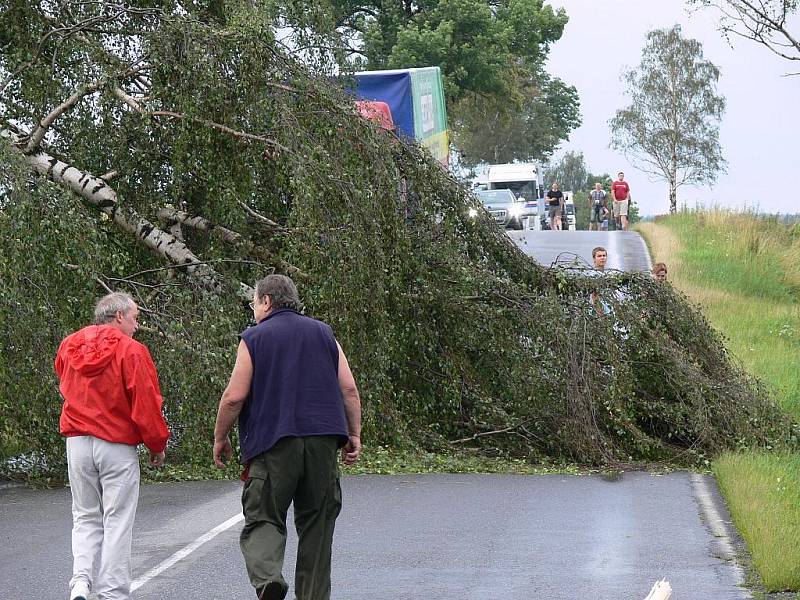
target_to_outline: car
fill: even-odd
[[[519,230],[523,229],[523,213],[525,202],[517,199],[516,195],[511,190],[505,189],[497,189],[495,190],[479,190],[474,193],[482,203],[484,207],[498,224],[502,225],[506,228],[513,228]]]

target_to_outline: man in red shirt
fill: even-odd
[[[130,558],[132,529],[137,506],[140,476],[137,445],[143,442],[149,450],[151,466],[163,465],[169,432],[161,411],[162,399],[155,367],[146,347],[131,338],[138,327],[139,308],[128,294],[112,293],[101,299],[95,309],[95,324],[83,328],[65,338],[60,345],[55,362],[55,369],[60,381],[59,389],[64,399],[60,421],[60,432],[66,439],[68,469],[72,498],[73,527],[72,532],[73,574],[70,584],[70,600],[88,600],[90,591],[94,590],[99,600],[128,600],[130,592]]]
[[[628,215],[630,199],[630,189],[628,183],[624,181],[624,172],[618,173],[618,180],[613,182],[611,189],[613,201],[612,213],[614,218],[621,224],[623,230],[628,230]]]

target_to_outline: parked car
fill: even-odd
[[[474,193],[482,203],[484,207],[498,224],[502,225],[506,228],[513,228],[519,230],[523,229],[523,211],[525,203],[519,200],[511,190],[505,189],[498,189],[494,190],[479,190]]]

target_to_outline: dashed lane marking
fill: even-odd
[[[174,565],[188,556],[202,545],[211,540],[221,533],[229,529],[245,519],[241,513],[222,523],[196,539],[183,548],[179,550],[140,577],[136,578],[131,585],[131,592],[135,591]]]

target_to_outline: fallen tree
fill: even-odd
[[[672,289],[635,274],[593,279],[535,265],[487,218],[469,218],[472,196],[421,149],[403,143],[360,118],[342,93],[276,48],[270,17],[244,4],[221,19],[77,2],[61,14],[47,13],[47,4],[27,3],[10,16],[30,29],[5,28],[3,70],[11,76],[0,104],[0,127],[8,133],[0,145],[0,236],[4,241],[0,260],[0,396],[2,445],[6,452],[43,457],[28,464],[58,473],[63,469],[63,447],[56,430],[60,404],[51,360],[62,337],[87,321],[94,300],[109,288],[134,293],[146,316],[142,340],[150,346],[159,369],[174,438],[170,457],[187,465],[207,464],[216,404],[231,368],[238,333],[249,323],[248,286],[271,270],[294,275],[309,314],[330,321],[348,355],[364,397],[366,443],[442,450],[469,447],[485,453],[596,463],[635,460],[701,461],[726,448],[796,445],[796,426],[776,408],[765,391],[731,361],[718,334]],[[599,315],[589,299],[594,292],[611,310]]]

